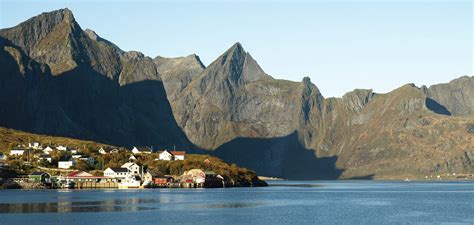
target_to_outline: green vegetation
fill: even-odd
[[[10,129],[0,128],[0,143],[1,151],[8,154],[10,149],[18,145],[26,145],[31,141],[37,141],[45,145],[64,145],[77,150],[80,155],[94,157],[94,164],[88,164],[86,161],[78,160],[73,169],[74,170],[88,171],[93,174],[98,175],[102,175],[104,170],[109,167],[119,167],[130,160],[132,153],[125,148],[111,146],[93,142],[61,137],[55,137],[33,134]],[[229,164],[218,158],[209,155],[187,154],[185,160],[177,161],[159,161],[154,159],[160,158],[158,153],[151,154],[141,154],[135,155],[137,164],[145,166],[144,168],[156,170],[164,174],[173,175],[182,175],[186,170],[197,169],[213,171],[222,176],[235,186],[265,185],[265,182],[259,180],[255,172],[238,166],[234,164]],[[57,170],[58,160],[62,157],[67,157],[71,156],[71,152],[54,150],[50,153],[51,159],[51,163],[44,159],[40,160],[33,156],[44,153],[40,150],[29,150],[29,153],[25,152],[24,156],[9,156],[6,162],[10,167],[10,174],[27,175],[34,171],[43,170],[47,169],[50,174],[57,175],[68,173],[68,170]],[[100,154],[98,151],[101,147],[105,149],[118,149],[117,153]],[[15,177],[9,175],[4,177]]]
[[[176,175],[180,175],[189,170],[194,169],[200,169],[206,171],[213,171],[227,179],[236,186],[261,185],[265,182],[260,181],[257,176],[255,172],[244,168],[241,168],[234,164],[229,164],[225,162],[218,158],[207,155],[188,154],[186,157],[186,160],[180,161],[162,161],[148,160],[153,157],[147,157],[148,159],[142,163],[150,168],[154,168],[164,174]]]
[[[20,144],[24,144],[26,145],[31,141],[37,141],[45,145],[56,145],[72,146],[83,149],[90,150],[95,150],[102,146],[107,147],[112,147],[112,146],[95,142],[76,139],[64,137],[57,137],[42,135],[34,134],[0,127],[0,152],[4,152],[7,153],[12,148]]]

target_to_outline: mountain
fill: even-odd
[[[63,9],[36,16],[14,27],[0,30],[0,126],[42,134],[80,138],[121,146],[150,145],[157,148],[173,146],[211,154],[254,170],[259,174],[292,179],[327,179],[350,178],[398,179],[407,177],[420,178],[441,173],[474,174],[474,148],[473,77],[465,76],[446,84],[418,87],[408,84],[384,94],[362,89],[356,89],[339,98],[325,98],[308,77],[299,82],[275,79],[264,71],[240,43],[236,43],[206,67],[195,54],[179,58],[149,57],[135,51],[127,52],[88,29],[82,30],[69,9]]]
[[[474,115],[474,77],[463,76],[448,83],[444,84],[439,84],[431,86],[427,89],[427,95],[441,105],[445,107],[446,113],[454,115]]]
[[[461,82],[453,81],[441,91],[436,86],[419,88],[410,83],[387,94],[378,94],[370,90],[357,89],[346,94],[341,98],[324,98],[314,84],[307,77],[300,82],[277,80],[266,74],[252,57],[243,48],[241,44],[237,43],[207,67],[186,71],[183,66],[176,67],[179,71],[169,68],[167,73],[185,76],[186,83],[180,92],[175,84],[171,97],[168,96],[176,121],[193,143],[204,149],[213,150],[212,154],[255,170],[261,174],[296,179],[375,178],[386,179],[407,176],[415,177],[442,172],[473,173],[474,142],[468,128],[473,126],[474,120],[467,114],[463,117],[449,117],[444,113],[470,107],[472,77],[460,78]],[[182,83],[182,77],[175,75],[164,80],[164,85]],[[460,92],[445,101],[434,93],[452,93],[455,88]],[[445,102],[458,104],[454,108]],[[456,101],[456,96],[464,97]]]
[[[159,56],[154,59],[154,61],[157,70],[163,80],[168,99],[171,101],[175,101],[179,97],[179,93],[194,79],[196,75],[203,71],[205,67],[198,56],[193,54],[186,57],[170,58],[161,57]]]
[[[193,76],[192,80],[181,90],[177,97],[168,97],[178,124],[184,131],[193,143],[204,149],[214,149],[238,136],[251,136],[274,137],[290,133],[295,127],[301,106],[296,106],[299,96],[303,94],[304,85],[292,82],[274,80],[264,72],[250,55],[244,51],[241,45],[237,43],[198,74]],[[175,76],[164,80],[165,88],[170,83],[175,83],[179,77]],[[273,121],[280,121],[278,126],[273,125]],[[173,92],[171,96],[177,95]],[[291,113],[287,111],[294,109]]]
[[[82,30],[69,9],[61,9],[34,17],[14,27],[0,30],[4,60],[0,61],[0,67],[4,72],[7,67],[9,72],[2,74],[2,87],[15,85],[22,88],[1,88],[1,95],[8,104],[3,104],[0,111],[2,119],[1,124],[7,127],[43,134],[66,136],[125,146],[140,145],[149,145],[157,147],[167,147],[174,146],[192,148],[191,144],[175,122],[163,85],[152,58],[135,51],[125,52],[113,44],[103,39],[91,30]],[[9,96],[19,96],[17,101]]]

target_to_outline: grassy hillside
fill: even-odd
[[[8,153],[11,148],[18,145],[26,145],[30,142],[36,141],[46,145],[64,145],[76,148],[88,155],[93,156],[96,162],[93,166],[87,165],[84,163],[78,163],[74,169],[81,170],[86,170],[98,175],[102,175],[102,171],[108,167],[118,167],[128,161],[132,153],[130,151],[120,147],[119,153],[102,155],[96,151],[101,147],[115,147],[108,145],[89,141],[60,137],[55,137],[35,134],[4,128],[0,128],[0,144],[1,152]],[[162,173],[162,174],[179,175],[190,169],[200,169],[213,171],[223,176],[237,186],[247,186],[253,184],[264,184],[258,178],[255,172],[238,166],[234,164],[229,164],[218,158],[207,155],[187,154],[185,161],[155,161],[158,156],[157,152],[152,154],[146,154],[136,155],[137,163],[142,165],[146,168],[153,169]],[[55,175],[64,174],[68,171],[57,171],[57,158],[66,153],[54,151],[52,155],[53,157],[53,163],[48,165],[37,163],[32,163],[32,165],[25,166],[19,159],[9,159],[9,163],[17,170],[18,174],[27,174],[33,171],[41,170],[37,166],[52,168],[48,171]]]
[[[63,137],[55,137],[51,136],[34,134],[20,131],[6,128],[0,127],[0,152],[8,152],[11,148],[21,144],[27,145],[30,142],[36,141],[41,143],[44,145],[52,145],[59,144],[73,147],[84,148],[97,148],[101,146],[107,146],[112,147],[112,146],[95,142],[83,140],[69,138]]]

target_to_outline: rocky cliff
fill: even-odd
[[[461,78],[461,82],[452,82],[442,90],[449,93],[457,88],[458,93],[446,100],[435,94],[439,85],[419,88],[412,84],[408,84],[387,94],[377,94],[370,90],[357,89],[346,94],[341,98],[324,98],[316,87],[307,77],[301,83],[274,79],[263,71],[253,58],[237,43],[219,57],[206,68],[185,70],[186,66],[167,67],[167,74],[175,74],[164,79],[165,87],[168,83],[173,84],[168,96],[177,122],[192,142],[202,148],[212,150],[214,154],[225,159],[254,169],[261,174],[299,179],[316,178],[349,178],[353,177],[376,178],[386,178],[400,175],[417,177],[427,174],[455,171],[473,172],[471,155],[474,148],[472,137],[467,128],[474,122],[471,117],[448,117],[441,109],[454,111],[463,107],[469,108],[471,78],[467,77]],[[446,101],[457,104],[457,108],[445,103]],[[453,96],[464,96],[458,100]],[[159,67],[160,62],[154,61]]]
[[[83,31],[74,18],[70,9],[61,9],[34,17],[12,28],[0,30],[0,37],[4,40],[2,46],[5,59],[0,62],[0,68],[4,71],[8,68],[8,72],[1,75],[14,80],[19,87],[30,85],[28,87],[16,89],[1,88],[1,96],[10,99],[10,106],[22,101],[28,101],[23,108],[18,110],[2,105],[2,123],[9,127],[38,133],[88,139],[125,146],[140,145],[152,145],[156,147],[169,147],[175,145],[189,148],[192,145],[176,124],[169,104],[163,84],[152,59],[139,52],[125,52],[90,30]],[[26,59],[25,63],[38,66],[31,66],[33,71],[22,72],[23,64],[17,62],[19,58]],[[2,78],[2,86],[8,86],[14,82]],[[27,81],[37,77],[46,77],[43,82]],[[18,95],[20,100],[13,100],[8,97]],[[26,96],[33,95],[30,101]]]
[[[453,80],[448,83],[444,84],[439,84],[431,86],[427,89],[427,93],[428,97],[436,101],[446,109],[448,114],[457,115],[474,115],[474,77],[463,76],[457,79]]]

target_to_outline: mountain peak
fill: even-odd
[[[54,26],[62,22],[65,22],[71,24],[75,23],[75,19],[72,11],[67,8],[56,10],[49,12],[45,12],[41,14],[26,21],[24,22],[26,23],[30,22],[28,21],[39,20],[44,21],[46,25],[50,26]]]
[[[59,14],[61,15],[65,18],[69,20],[74,20],[73,12],[67,8],[62,8],[64,9],[60,9],[55,11],[50,12],[53,13]]]
[[[229,50],[230,51],[236,51],[245,52],[243,47],[241,43],[239,42],[237,42],[233,44]]]
[[[229,78],[237,83],[244,82],[242,83],[251,82],[267,77],[268,77],[258,64],[252,57],[249,53],[245,51],[241,44],[238,42],[233,45],[224,53],[217,59],[208,67],[212,71],[221,71],[224,73],[222,75]]]
[[[228,49],[224,54],[219,57],[221,64],[231,61],[238,63],[243,63],[248,54],[239,42],[237,42]]]
[[[306,77],[308,76],[304,77],[303,76],[302,83],[306,85],[307,85],[311,84],[311,80],[310,77]]]
[[[14,27],[2,29],[0,31],[0,36],[8,39],[17,45],[25,50],[29,53],[32,47],[49,34],[55,30],[58,32],[65,33],[75,30],[80,30],[79,26],[76,22],[74,18],[73,14],[69,9],[65,8],[49,12],[42,13],[23,22]],[[62,26],[58,29],[55,28],[60,25]]]

